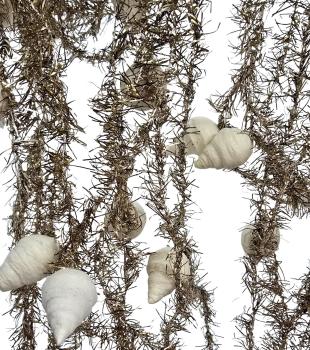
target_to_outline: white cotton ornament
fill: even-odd
[[[132,108],[143,111],[151,109],[155,107],[156,99],[166,93],[167,83],[164,72],[161,67],[152,62],[147,64],[135,64],[127,69],[122,75],[120,84],[120,88],[125,105]]]
[[[165,247],[151,254],[150,254],[147,266],[148,280],[148,303],[152,304],[156,303],[164,297],[172,292],[175,288],[175,280],[173,274],[173,268],[175,261],[176,254],[171,247]],[[189,262],[187,257],[183,253],[181,262],[180,277],[182,282],[186,282],[190,276],[190,267]]]
[[[196,155],[200,155],[203,150],[204,150],[205,146],[211,142],[218,132],[217,124],[211,120],[205,117],[194,117],[189,120],[186,130],[186,133],[183,138],[183,142],[185,143],[185,151],[187,155],[195,154]],[[166,151],[171,152],[169,153],[177,154],[180,146],[180,141],[166,147]]]
[[[12,4],[10,0],[4,0],[0,6],[0,17],[2,24],[3,28],[6,29],[12,27],[14,23],[14,13]]]
[[[0,83],[0,127],[4,127],[5,123],[5,116],[9,109],[9,97],[10,95],[7,87],[1,82]]]
[[[109,232],[116,235],[119,238],[127,238],[131,239],[135,238],[139,235],[140,235],[143,230],[146,223],[146,214],[144,208],[136,201],[129,204],[129,211],[127,219],[130,224],[130,230],[128,231],[125,229],[121,229],[117,231],[115,230],[111,224],[108,227]],[[109,219],[109,215],[106,215],[105,220],[105,224]],[[126,227],[127,229],[127,224]]]
[[[65,268],[56,272],[47,278],[42,287],[42,304],[46,312],[48,321],[56,340],[57,346],[60,346],[90,314],[93,307],[97,301],[97,295],[94,283],[86,273],[79,270],[69,268]]]
[[[278,228],[275,228],[273,233],[270,237],[269,241],[265,247],[259,247],[257,252],[257,250],[254,246],[253,239],[254,241],[254,237],[253,233],[255,228],[253,225],[247,225],[242,231],[241,238],[241,242],[244,252],[248,255],[254,255],[258,253],[258,254],[262,256],[267,257],[273,254],[278,249],[280,241],[280,232]]]
[[[145,18],[146,14],[147,6],[148,1],[144,0],[112,0],[113,5],[115,10],[119,11],[120,18],[121,22],[134,24],[134,22],[142,21],[140,20],[144,18]]]
[[[0,268],[0,291],[6,291],[13,290],[22,287],[26,285],[30,285],[37,282],[46,276],[50,269],[50,264],[56,260],[56,255],[59,249],[59,247],[55,239],[51,237],[43,235],[29,235],[19,240],[14,248],[10,252]]]
[[[204,149],[194,164],[196,168],[205,169],[205,168],[228,169],[233,169],[245,163],[252,154],[252,142],[247,133],[237,128],[222,128],[209,144]]]

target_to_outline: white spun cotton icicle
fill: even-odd
[[[217,125],[211,120],[205,117],[192,117],[188,122],[186,133],[184,136],[183,141],[185,144],[185,151],[187,155],[195,154],[199,156],[204,149],[211,141],[216,135],[218,131]],[[177,154],[180,146],[180,141],[166,147],[166,151],[172,153]]]
[[[256,255],[257,253],[262,256],[267,257],[271,255],[278,249],[280,241],[280,232],[278,228],[275,228],[273,233],[271,235],[269,240],[266,245],[266,246],[255,249],[254,242],[253,244],[254,237],[253,233],[255,228],[253,225],[247,225],[242,231],[241,238],[241,242],[244,252],[248,255]]]
[[[167,295],[171,293],[175,288],[175,281],[173,273],[173,269],[175,261],[175,253],[171,247],[165,247],[151,254],[150,254],[147,266],[148,280],[148,303],[153,304],[157,302]],[[180,277],[183,282],[185,282],[189,278],[190,274],[190,267],[189,262],[187,257],[183,253],[181,262]]]
[[[14,248],[10,252],[0,268],[0,291],[7,291],[12,290],[35,283],[45,277],[49,270],[49,265],[55,261],[59,247],[55,239],[51,237],[43,235],[29,235],[19,240]]]
[[[194,164],[196,168],[205,169],[205,168],[228,169],[233,169],[245,163],[252,154],[252,142],[247,133],[237,128],[223,128],[218,133],[209,144],[208,144],[200,155],[198,159]]]
[[[111,233],[116,235],[119,238],[127,238],[132,239],[137,237],[143,230],[146,223],[146,214],[144,208],[136,201],[129,204],[129,208],[128,217],[126,218],[129,224],[127,225],[126,224],[126,229],[119,229],[121,230],[116,231],[111,224],[109,226],[108,224],[108,229]],[[106,215],[105,219],[105,223],[109,219],[109,215]],[[129,229],[130,230],[126,230],[129,225]]]
[[[42,304],[46,312],[48,321],[56,340],[57,345],[60,346],[89,315],[97,300],[97,295],[95,286],[89,276],[84,272],[79,270],[69,268],[65,268],[56,272],[47,278],[42,287]]]

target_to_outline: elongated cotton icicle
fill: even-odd
[[[129,224],[129,231],[126,224],[126,229],[121,229],[117,231],[114,229],[112,225],[108,225],[108,229],[111,233],[116,235],[119,238],[124,238],[126,237],[132,239],[137,237],[143,231],[146,221],[146,214],[142,206],[136,201],[129,204],[129,209],[128,216],[126,220]],[[105,223],[109,219],[109,215],[106,215],[105,219]]]
[[[45,277],[47,272],[49,272],[50,264],[55,261],[59,246],[54,238],[43,235],[30,235],[21,239],[10,252],[0,268],[0,291],[7,291],[12,290],[35,283]]]
[[[249,136],[243,131],[237,128],[222,128],[208,145],[204,149],[197,160],[194,164],[196,168],[206,169],[204,168],[229,169],[235,168],[246,162],[252,153],[252,142]]]
[[[270,235],[270,238],[266,245],[266,246],[255,249],[254,242],[253,244],[254,236],[254,229],[255,229],[253,225],[247,225],[242,231],[241,238],[241,242],[244,252],[248,255],[253,255],[258,254],[262,256],[267,257],[271,255],[278,249],[280,241],[280,232],[278,228],[275,228],[274,232]]]
[[[165,296],[171,293],[175,288],[175,280],[173,274],[173,268],[175,261],[175,253],[171,247],[165,247],[155,252],[150,255],[147,266],[148,280],[148,302],[151,304],[155,303],[162,299]],[[183,253],[181,264],[180,277],[183,282],[187,281],[190,275],[190,267],[189,262],[187,257]]]
[[[47,278],[42,288],[42,304],[46,312],[48,321],[56,340],[58,346],[62,344],[74,331],[89,315],[97,300],[97,296],[96,289],[93,282],[87,274],[79,270],[69,268],[65,268],[56,272]]]
[[[217,125],[211,120],[205,117],[192,117],[188,122],[186,133],[184,136],[183,141],[185,144],[185,151],[187,155],[195,154],[199,156],[204,149],[207,144],[209,144],[218,132]],[[166,151],[172,153],[177,154],[180,146],[180,141],[166,147]]]

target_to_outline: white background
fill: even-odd
[[[243,253],[240,242],[240,231],[245,224],[251,221],[251,212],[248,199],[251,195],[242,185],[240,176],[233,172],[209,169],[205,170],[194,169],[192,177],[196,179],[192,194],[192,199],[198,206],[190,208],[197,212],[189,223],[191,235],[197,243],[201,254],[201,274],[208,273],[205,280],[210,281],[209,289],[214,289],[215,301],[214,306],[217,312],[216,321],[219,325],[215,330],[220,337],[221,349],[230,350],[236,344],[233,339],[236,331],[233,318],[242,312],[244,306],[247,302],[247,295],[242,293],[241,277],[244,272],[243,265],[239,260]],[[235,40],[235,35],[229,34],[234,28],[229,19],[233,1],[225,1],[225,7],[222,2],[214,2],[212,8],[212,21],[208,26],[209,32],[215,31],[220,23],[220,29],[206,37],[210,53],[204,65],[206,76],[200,83],[194,105],[193,116],[206,116],[216,121],[217,116],[205,100],[218,92],[224,92],[230,85],[230,71],[233,67],[232,62],[237,62],[229,48],[229,40]],[[88,144],[86,149],[78,147],[76,152],[81,160],[88,157],[88,151],[94,147],[93,139],[98,132],[89,121],[90,109],[87,105],[87,100],[95,95],[105,73],[89,65],[76,62],[70,68],[66,79],[69,89],[68,100],[74,101],[71,105],[87,135],[82,137]],[[286,278],[291,281],[292,285],[298,283],[291,278],[298,277],[305,272],[308,263],[309,231],[309,222],[305,220],[293,219],[290,224],[290,230],[282,230],[280,247],[278,253]],[[163,302],[152,305],[147,304],[147,277],[145,271],[139,278],[136,288],[129,293],[127,301],[139,309],[133,315],[145,326],[149,325],[154,332],[158,332],[160,319],[155,311],[163,312]],[[7,217],[11,214],[12,192],[3,184],[11,178],[12,173],[8,171],[1,173],[2,192],[0,198],[1,207],[0,236],[0,261],[4,260],[11,242],[7,237]],[[157,223],[151,212],[147,209],[149,220],[142,234],[136,239],[152,251],[160,248],[166,244],[161,239],[153,235]],[[184,341],[184,349],[190,349],[203,344],[200,315],[196,312],[197,320],[197,329],[191,328],[191,334],[182,334]],[[14,323],[10,316],[4,315],[0,317],[0,331],[1,349],[6,350],[11,348],[8,338]],[[0,158],[0,166],[2,170],[9,155],[10,142],[8,132],[5,128],[0,131],[0,152],[3,152]],[[90,182],[86,171],[72,167],[71,170],[79,190]],[[9,310],[9,293],[0,293],[0,314]],[[40,336],[38,349],[45,349],[45,337]],[[236,127],[241,127],[241,119],[235,118],[232,123]],[[88,349],[87,340],[82,349]]]

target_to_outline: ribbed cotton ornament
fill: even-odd
[[[237,128],[222,128],[209,144],[204,149],[194,164],[196,168],[205,169],[205,168],[228,169],[233,169],[245,163],[252,154],[252,142],[247,133]]]
[[[14,248],[10,252],[0,268],[0,291],[7,291],[12,290],[35,283],[45,277],[51,267],[49,265],[56,260],[56,255],[59,249],[59,247],[55,239],[51,237],[43,235],[29,235],[19,240]]]
[[[254,230],[254,226],[252,225],[247,225],[242,231],[241,238],[241,242],[244,252],[248,255],[254,255],[257,253],[262,256],[267,257],[273,254],[278,249],[280,241],[280,232],[278,228],[275,228],[275,229],[268,242],[268,245],[255,249],[253,242],[254,236],[253,234]]]
[[[167,295],[171,293],[175,288],[175,280],[173,274],[173,268],[175,261],[175,253],[171,247],[165,247],[151,254],[150,254],[147,266],[148,280],[148,303],[153,304],[157,302]],[[191,274],[189,262],[187,257],[183,253],[181,265],[180,277],[183,282],[186,282]]]
[[[207,144],[213,139],[218,132],[217,124],[211,120],[205,117],[192,117],[188,122],[186,133],[184,136],[183,141],[185,144],[185,151],[187,155],[195,154],[199,156]],[[174,154],[178,153],[180,145],[180,141],[166,147],[166,151]]]
[[[3,28],[6,29],[12,27],[14,23],[14,13],[12,4],[10,0],[4,0],[2,4],[0,4],[0,19],[2,23]]]
[[[89,315],[97,300],[97,295],[95,285],[88,275],[84,272],[76,269],[65,268],[56,272],[47,278],[42,287],[42,304],[46,312],[48,321],[56,340],[57,345],[60,346]]]
[[[126,70],[126,72],[121,76],[120,88],[125,104],[129,107],[142,111],[151,109],[155,107],[156,99],[166,93],[167,83],[164,71],[157,65],[155,63],[141,64],[136,63]]]
[[[113,234],[115,234],[118,238],[125,237],[132,239],[136,237],[142,232],[146,222],[146,214],[142,206],[136,201],[129,205],[129,211],[128,216],[126,221],[128,222],[130,226],[130,230],[128,231],[127,232],[125,228],[117,231],[114,229],[112,225],[108,225],[108,230]],[[105,219],[105,223],[109,219],[109,215],[106,215]]]

